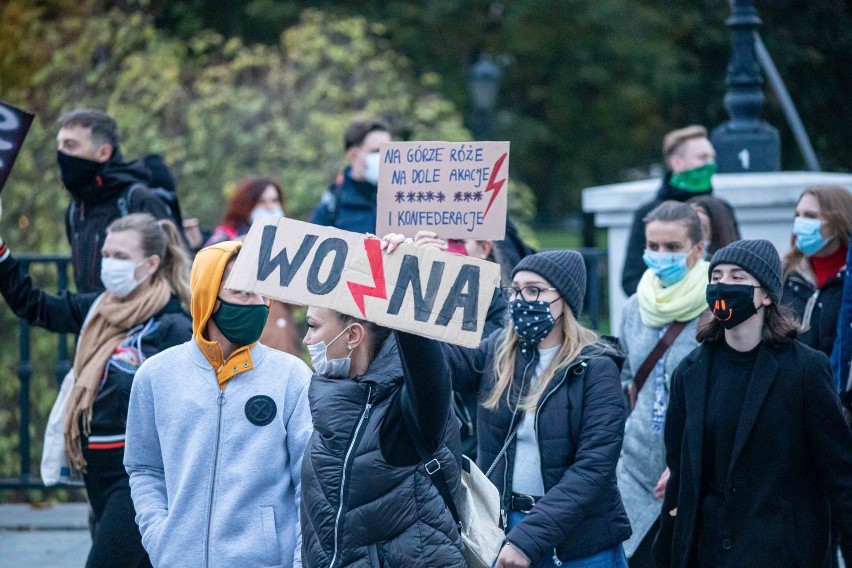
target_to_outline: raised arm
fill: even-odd
[[[77,294],[65,291],[57,295],[49,294],[36,287],[28,274],[23,271],[19,262],[13,257],[0,238],[0,292],[14,313],[31,324],[59,333],[79,333],[87,314],[99,293]]]
[[[403,367],[404,385],[401,395],[409,400],[402,407],[412,409],[417,426],[424,437],[428,447],[433,450],[437,449],[442,439],[451,408],[452,387],[449,369],[441,346],[438,341],[408,333],[395,331]]]

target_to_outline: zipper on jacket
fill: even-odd
[[[562,378],[556,385],[556,386],[549,390],[537,406],[535,418],[535,430],[538,442],[539,432],[538,426],[539,424],[539,412],[546,401],[567,379],[569,370],[576,373],[577,365],[570,365],[564,374]],[[562,562],[558,557],[557,549],[554,547],[552,560],[556,566],[561,566]],[[579,367],[586,367],[586,362],[580,362]],[[542,471],[542,479],[544,476],[544,472]]]
[[[539,434],[539,417],[540,411],[546,401],[567,379],[569,371],[576,373],[576,369],[578,366],[585,367],[587,363],[582,362],[578,364],[572,364],[567,368],[559,382],[554,387],[550,388],[543,398],[539,402],[537,406],[534,421],[534,428],[538,442]]]
[[[217,399],[217,428],[213,460],[208,507],[208,516],[205,531],[204,560],[203,566],[208,567],[210,558],[210,535],[212,522],[214,503],[214,495],[215,491],[219,449],[220,444],[222,420],[222,408],[225,403],[225,397],[224,390],[220,390]]]
[[[362,434],[362,427],[367,421],[372,404],[371,399],[372,386],[368,386],[367,401],[356,426],[355,432],[344,457],[339,496],[339,505],[335,519],[334,534],[334,552],[330,563],[329,568],[334,568],[338,560],[339,550],[342,536],[340,532],[340,525],[342,517],[345,499],[348,466],[354,450]]]
[[[802,328],[808,328],[810,325],[810,323],[815,307],[820,295],[820,289],[817,289],[814,293],[808,300],[806,303],[804,312],[801,324]]]

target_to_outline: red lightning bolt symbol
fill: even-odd
[[[347,282],[351,294],[363,317],[366,317],[365,310],[364,297],[367,296],[383,299],[387,299],[386,285],[379,239],[364,239],[364,245],[375,286],[369,286],[351,282]]]
[[[486,216],[490,208],[506,181],[505,178],[498,181],[494,181],[500,169],[508,154],[509,153],[504,153],[495,163],[491,173],[489,181],[485,189],[486,193],[493,190],[490,200],[482,217]]]

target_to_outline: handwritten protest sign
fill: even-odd
[[[8,178],[17,156],[32,122],[34,115],[0,101],[0,193]]]
[[[385,326],[469,347],[479,345],[488,308],[499,279],[499,265],[431,248],[402,245],[391,254],[384,253],[377,238],[285,218],[263,217],[253,223],[226,284],[229,289],[255,292],[283,302],[329,308]]]
[[[419,229],[437,232],[443,238],[504,239],[507,209],[509,142],[392,142],[381,145],[378,189],[377,234],[400,233],[413,237]]]

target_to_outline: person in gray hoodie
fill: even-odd
[[[268,307],[263,297],[223,288],[241,243],[225,242],[200,250],[194,262],[190,279],[193,339],[148,359],[138,371],[131,391],[124,463],[130,478],[130,488],[143,545],[155,567],[256,567],[301,567],[301,537],[299,518],[302,457],[313,430],[307,396],[311,372],[305,363],[291,355],[270,349],[257,342],[268,316]]]

